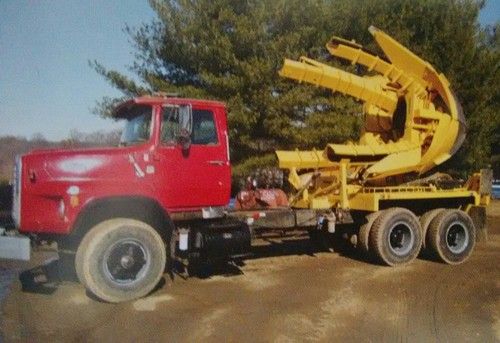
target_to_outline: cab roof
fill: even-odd
[[[120,117],[123,112],[128,110],[132,106],[137,104],[140,105],[148,105],[179,104],[190,104],[196,107],[198,106],[203,107],[225,107],[225,104],[223,102],[212,100],[198,99],[177,97],[161,96],[140,96],[124,101],[114,108],[113,113],[113,117]]]

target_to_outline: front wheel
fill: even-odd
[[[162,277],[166,263],[166,253],[165,244],[158,232],[146,223],[137,220],[124,218],[116,218],[99,223],[86,234],[78,248],[75,261],[75,267],[79,279],[92,294],[105,301],[115,303],[136,299],[146,295],[153,290]]]

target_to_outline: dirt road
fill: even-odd
[[[367,263],[357,257],[317,251],[305,240],[295,240],[282,245],[278,243],[262,248],[262,252],[271,256],[246,260],[242,266],[230,265],[212,272],[208,277],[183,279],[176,275],[174,282],[168,279],[160,289],[148,297],[134,302],[116,305],[101,303],[88,297],[82,287],[74,282],[49,283],[43,288],[22,291],[21,282],[15,281],[3,307],[2,332],[6,341],[113,341],[127,342],[148,341],[206,341],[210,342],[229,341],[258,342],[323,341],[388,342],[500,342],[500,200],[490,207],[488,220],[490,229],[489,243],[478,246],[470,260],[460,266],[451,266],[420,259],[405,267],[393,268],[379,266]],[[50,255],[38,253],[39,260]]]

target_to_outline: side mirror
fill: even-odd
[[[191,105],[181,105],[178,109],[178,119],[179,129],[177,133],[177,141],[181,146],[183,151],[189,150],[191,143],[191,137],[193,122],[192,109]]]

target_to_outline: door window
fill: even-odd
[[[217,132],[213,112],[209,110],[201,110],[193,109],[193,119],[191,137],[191,144],[200,145],[214,145],[218,144]],[[163,111],[163,118],[161,134],[161,142],[167,144],[177,144],[177,138],[179,127],[179,116],[175,114],[172,107],[166,107]]]
[[[204,110],[193,110],[193,129],[191,137],[192,141],[192,144],[213,145],[217,144],[218,142],[217,134],[214,120],[212,111]]]

